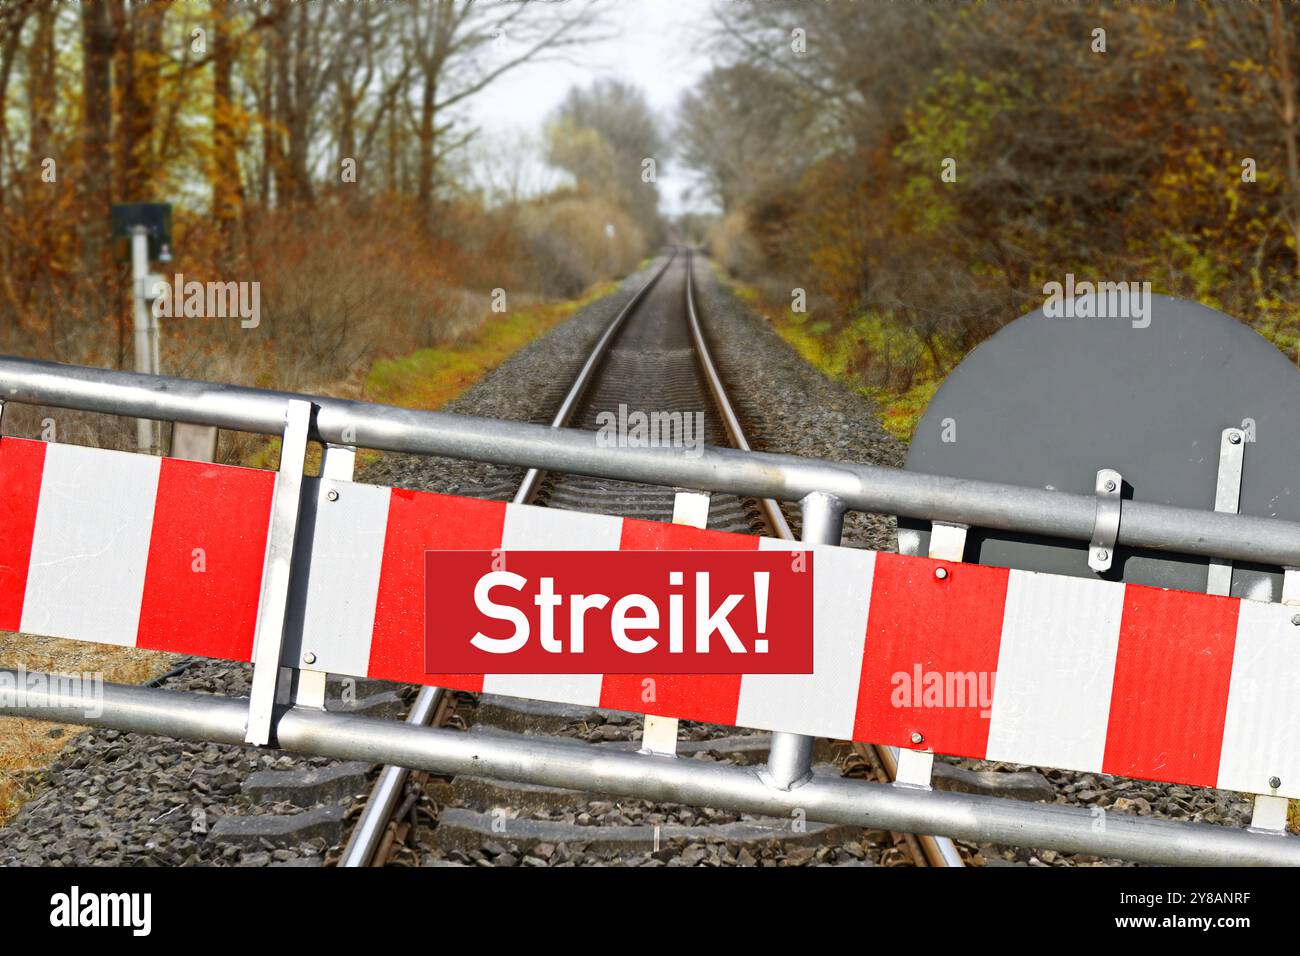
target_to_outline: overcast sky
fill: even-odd
[[[571,51],[571,61],[527,64],[501,78],[473,101],[466,118],[493,140],[519,131],[535,133],[573,85],[585,85],[599,77],[614,77],[639,85],[662,120],[670,121],[679,96],[712,66],[700,39],[700,22],[710,16],[711,0],[600,0],[607,23],[603,32],[616,34],[612,39]],[[673,215],[687,208],[682,194],[691,183],[688,177],[670,161],[662,163],[658,169],[662,211]]]

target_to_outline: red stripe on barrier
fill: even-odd
[[[1008,577],[1006,569],[879,553],[876,558],[854,729],[855,740],[983,758],[987,746],[993,677],[997,667]],[[923,735],[921,744],[912,740],[913,732]]]
[[[741,682],[741,675],[606,674],[602,681],[600,706],[605,708],[689,719],[726,725],[735,725]],[[621,528],[620,550],[758,550],[759,537],[643,520],[625,519]]]
[[[696,528],[692,526],[644,520],[625,518],[622,524],[619,550],[757,550],[761,539],[755,536],[714,530]]]
[[[430,675],[425,673],[425,550],[491,550],[501,546],[506,510],[506,503],[393,489],[391,494],[367,676],[378,679],[431,684],[472,691],[482,690],[483,675]],[[429,607],[426,613],[437,616],[437,607]]]
[[[1129,585],[1125,591],[1103,764],[1104,773],[1214,787],[1217,779],[1240,601],[1232,598]]]
[[[137,637],[137,647],[240,661],[251,660],[275,480],[275,472],[166,458],[161,461]]]
[[[0,500],[0,630],[17,631],[20,627],[44,463],[46,446],[43,442],[4,437],[0,442]]]

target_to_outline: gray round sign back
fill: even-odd
[[[1236,426],[1245,432],[1239,512],[1300,521],[1300,388],[1300,373],[1267,340],[1231,317],[1192,302],[1152,294],[1143,316],[1137,305],[1124,317],[1047,317],[1041,309],[1011,323],[973,351],[945,380],[917,427],[905,464],[908,470],[1093,495],[1096,471],[1109,467],[1123,474],[1125,499],[1213,510],[1223,429]],[[983,564],[1080,576],[1098,576],[1087,564],[1088,543],[970,529],[965,559]],[[1207,588],[1208,559],[1119,547],[1107,579],[1197,591]],[[1260,600],[1280,599],[1280,568],[1239,565],[1234,569],[1231,594]],[[900,551],[924,554],[928,548],[928,522],[899,519]]]

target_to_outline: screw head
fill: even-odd
[[[1104,484],[1104,487],[1107,492],[1111,492],[1115,491],[1116,487],[1116,481],[1108,479]]]
[[[913,731],[910,736],[911,742],[914,744],[920,744],[924,741],[924,737],[919,731]]]
[[[935,569],[935,575],[936,579],[943,580],[947,578],[949,573],[947,569],[942,567],[940,567]]]
[[[1104,549],[1098,549],[1096,552],[1097,559],[1102,560],[1106,560],[1110,557],[1108,550]]]
[[[339,494],[337,490],[331,490],[327,492],[327,499],[332,502],[339,500]]]
[[[1281,784],[1280,778],[1276,776],[1269,777],[1269,785],[1271,789],[1276,789],[1280,788]]]
[[[316,655],[311,652],[307,652],[303,654],[303,662],[310,665],[316,663]]]
[[[1292,615],[1291,621],[1293,625],[1300,626],[1300,614]]]
[[[1235,445],[1240,444],[1242,440],[1242,436],[1241,432],[1235,430],[1228,433],[1228,439],[1229,443]]]

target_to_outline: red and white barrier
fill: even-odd
[[[275,475],[271,472],[56,444],[4,438],[0,447],[0,629],[239,660],[250,660]]]
[[[1300,795],[1300,630],[1288,606],[835,547],[814,546],[814,673],[800,675],[424,674],[426,550],[579,550],[802,549],[804,544],[672,525],[400,490],[324,479],[316,483],[313,532],[299,541],[307,575],[291,608],[284,663],[296,664],[310,651],[316,670],[914,748],[964,756],[1257,792]],[[0,628],[243,661],[250,660],[274,477],[268,472],[5,438],[0,450]]]

